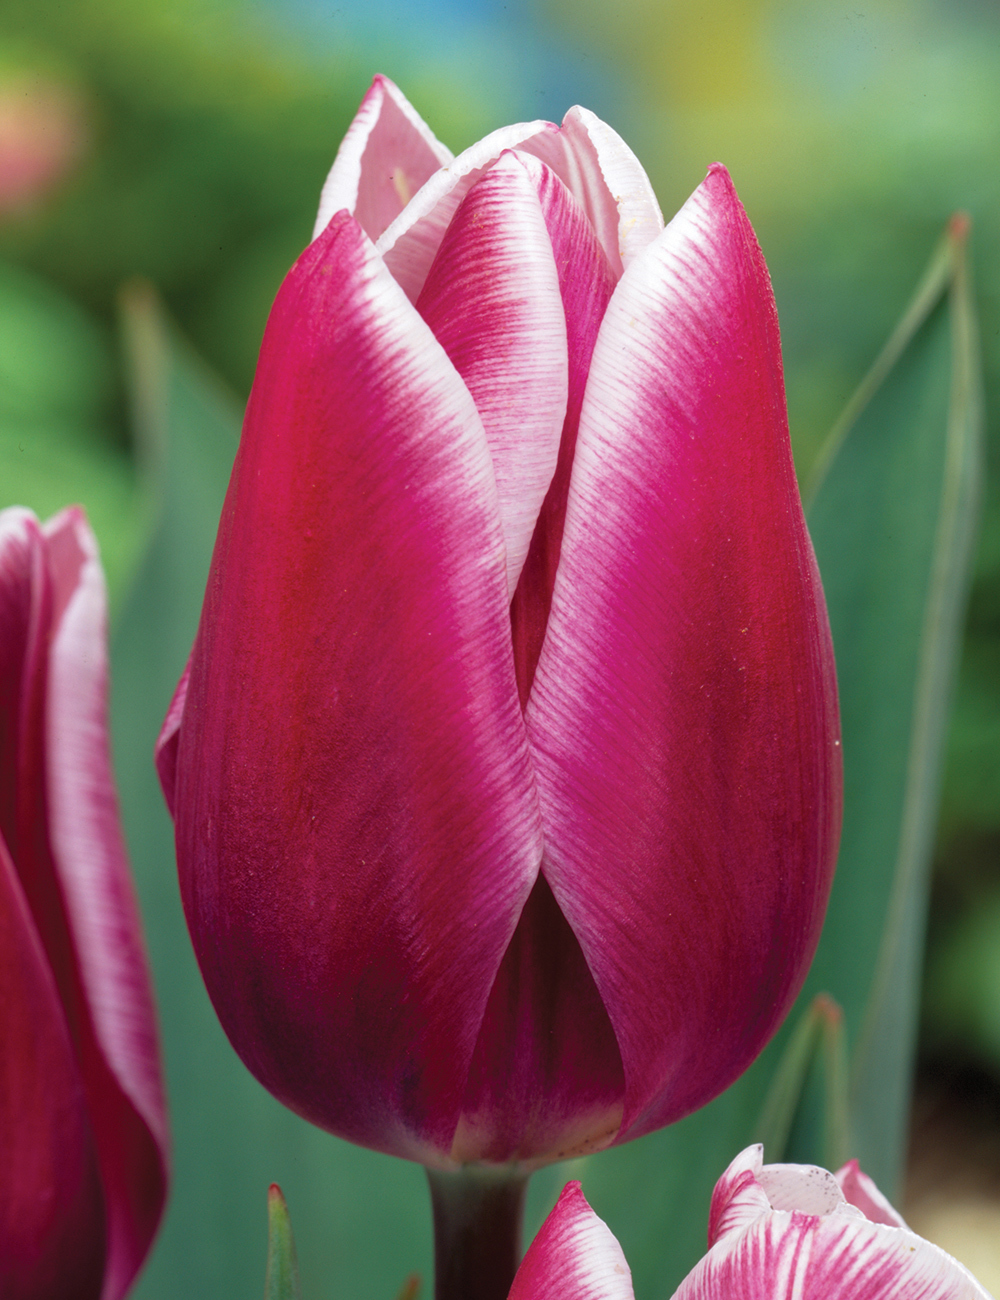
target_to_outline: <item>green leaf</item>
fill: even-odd
[[[814,1148],[822,1148],[820,1162],[825,1168],[836,1169],[847,1159],[847,1082],[842,1010],[827,994],[818,994],[795,1024],[774,1074],[755,1132],[755,1138],[762,1143],[770,1161],[781,1162],[788,1160],[794,1144],[802,1141],[797,1130],[803,1119],[812,1131],[809,1140]],[[821,1127],[819,1134],[814,1130],[817,1118]]]
[[[820,981],[844,1003],[851,1062],[850,1113],[851,1152],[891,1197],[896,1193],[905,1145],[931,854],[937,813],[945,727],[968,586],[982,472],[982,433],[975,323],[965,257],[967,221],[954,219],[913,303],[833,438],[835,446],[808,512],[827,595],[840,677],[845,759],[845,817],[838,876],[811,983]]]
[[[278,1184],[271,1184],[268,1193],[268,1251],[265,1290],[265,1300],[300,1300],[299,1276],[295,1246],[287,1204]]]
[[[112,646],[112,726],[123,814],[145,925],[159,1006],[173,1134],[173,1186],[164,1224],[147,1266],[132,1293],[133,1300],[175,1300],[180,1294],[238,1300],[258,1293],[264,1269],[263,1244],[256,1229],[259,1188],[278,1180],[296,1206],[296,1237],[308,1294],[350,1296],[354,1300],[382,1300],[397,1293],[407,1272],[431,1268],[431,1226],[425,1179],[419,1166],[356,1148],[315,1129],[279,1104],[255,1082],[229,1045],[208,1000],[189,941],[179,897],[170,823],[152,765],[153,744],[195,634],[218,519],[240,426],[241,409],[167,325],[148,286],[132,285],[123,302],[136,420],[146,468],[148,517],[153,529],[149,550],[124,608]]]
[[[824,932],[803,992],[781,1032],[744,1076],[712,1104],[669,1129],[593,1158],[577,1173],[592,1204],[618,1235],[632,1267],[637,1294],[667,1298],[702,1253],[711,1187],[733,1156],[750,1141],[795,1025],[816,994],[829,993],[841,1007],[850,1063],[846,1146],[891,1197],[896,1191],[908,1102],[928,872],[948,698],[966,593],[981,471],[981,423],[974,318],[965,262],[965,224],[958,218],[952,225],[894,334],[830,438],[808,517],[827,596],[838,666],[845,764],[845,816],[840,858]],[[822,1092],[804,1086],[785,1157],[821,1163],[825,1138]],[[555,1181],[550,1174],[528,1203],[533,1227],[550,1203]]]

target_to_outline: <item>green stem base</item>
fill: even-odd
[[[435,1251],[435,1300],[506,1300],[520,1260],[521,1229],[528,1175],[508,1169],[494,1170],[469,1167],[453,1173],[427,1169],[433,1212]]]

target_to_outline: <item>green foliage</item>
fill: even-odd
[[[335,54],[318,57],[296,46],[264,9],[229,0],[146,0],[137,6],[124,0],[1,0],[0,49],[24,69],[52,68],[81,95],[90,147],[83,164],[55,198],[29,218],[0,227],[0,251],[54,279],[91,310],[110,320],[118,285],[135,274],[151,278],[201,353],[238,391],[248,392],[267,311],[283,276],[308,241],[322,183],[357,105],[377,67],[352,63]],[[461,121],[461,146],[488,127],[482,105],[460,104],[441,78],[424,90],[424,108],[443,131]]]
[[[0,503],[25,505],[45,519],[69,503],[83,503],[99,539],[113,600],[117,598],[129,575],[142,539],[140,506],[133,467],[115,416],[116,377],[112,350],[102,329],[59,292],[22,269],[0,263]]]
[[[268,1252],[265,1288],[265,1300],[299,1300],[300,1292],[296,1252],[288,1208],[280,1188],[277,1184],[272,1184],[268,1193]]]

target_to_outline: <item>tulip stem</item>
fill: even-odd
[[[526,1173],[469,1166],[455,1173],[427,1169],[432,1204],[435,1248],[435,1300],[506,1300],[520,1260],[522,1219],[528,1177]]]

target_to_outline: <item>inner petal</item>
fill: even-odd
[[[566,324],[568,365],[568,389],[566,411],[555,470],[536,523],[511,606],[512,635],[516,672],[522,708],[526,705],[544,637],[559,558],[580,413],[596,337],[617,280],[593,227],[577,201],[551,169],[529,155],[520,155],[535,182],[558,273]]]
[[[509,597],[513,594],[530,543],[538,513],[553,476],[567,404],[567,331],[556,263],[535,186],[519,156],[508,152],[472,187],[452,220],[416,305],[465,382],[483,422],[495,474],[505,544]]]
[[[396,86],[387,78],[377,75],[365,97],[341,145],[322,192],[313,238],[320,234],[335,211],[349,209],[370,238],[377,239],[405,207],[410,198],[434,172],[451,161],[452,153],[439,142]]]
[[[472,1060],[452,1155],[457,1161],[486,1160],[493,1162],[555,1160],[600,1149],[612,1142],[621,1122],[625,1078],[615,1035],[578,942],[541,874],[529,897],[492,988]]]

